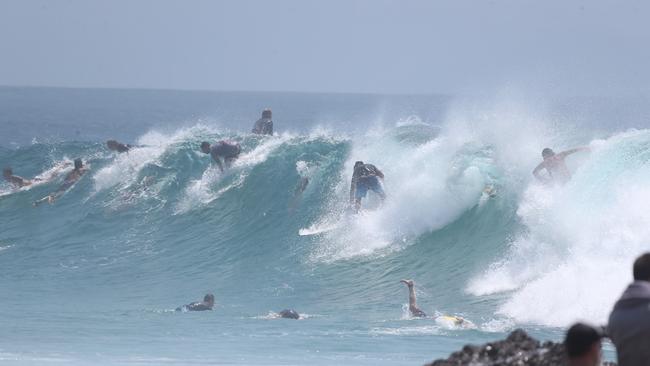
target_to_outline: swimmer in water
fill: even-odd
[[[54,192],[49,195],[42,198],[32,205],[37,206],[45,202],[52,204],[62,195],[76,183],[80,180],[83,175],[88,171],[88,168],[84,166],[83,162],[81,158],[74,159],[74,169],[66,176],[63,184]]]
[[[289,319],[293,319],[297,320],[301,318],[300,317],[299,313],[292,309],[285,309],[280,312],[279,315],[282,318]]]
[[[406,284],[408,288],[409,292],[409,311],[412,317],[426,317],[426,313],[417,307],[416,300],[416,296],[414,288],[414,280],[402,280],[399,282]]]
[[[401,280],[400,282],[407,285],[409,290],[409,311],[412,317],[416,317],[423,318],[427,316],[422,310],[417,307],[416,301],[416,297],[414,287],[414,280]],[[469,328],[474,327],[473,323],[459,316],[440,315],[435,317],[435,320],[441,322],[452,322],[454,326]]]
[[[232,163],[239,155],[241,151],[240,145],[236,142],[222,140],[213,145],[206,141],[202,142],[200,148],[203,153],[211,155],[213,159],[217,164],[221,172],[225,171],[224,170],[224,163],[227,169]],[[221,161],[222,157],[224,161],[223,165]]]
[[[21,188],[26,186],[30,186],[32,183],[32,181],[16,175],[13,175],[13,170],[9,167],[7,167],[3,169],[3,175],[4,179],[10,183],[15,187],[17,188]]]
[[[580,147],[561,152],[556,154],[551,148],[544,148],[542,152],[543,161],[534,169],[532,174],[542,183],[549,183],[553,182],[563,184],[567,183],[571,178],[571,174],[565,162],[565,158],[569,155],[582,151],[589,151],[589,147]],[[542,176],[540,173],[543,168],[548,172],[548,177]]]
[[[214,302],[214,294],[206,294],[202,302],[195,302],[176,308],[175,311],[200,311],[213,310]]]
[[[117,142],[119,141],[113,140],[107,140],[106,143],[107,148],[112,151],[117,151],[115,152],[122,153],[127,152],[133,147],[130,145]]]

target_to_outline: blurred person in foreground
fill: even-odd
[[[628,286],[615,304],[610,316],[607,330],[608,336],[614,344],[617,352],[618,365],[625,366],[650,365],[650,253],[644,253],[636,259],[633,265],[633,275],[634,281]]]

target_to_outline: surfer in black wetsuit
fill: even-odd
[[[361,161],[357,161],[354,166],[354,170],[351,182],[350,195],[350,203],[353,207],[355,213],[358,212],[361,206],[361,201],[366,195],[368,190],[371,190],[378,194],[383,201],[386,197],[386,196],[379,179],[383,180],[384,174],[372,164],[365,164]]]
[[[127,144],[119,143],[118,141],[114,140],[108,140],[107,142],[106,140],[106,145],[109,150],[118,152],[119,153],[128,152],[131,148],[132,146]]]
[[[541,183],[555,183],[566,184],[571,178],[571,173],[565,163],[565,158],[569,155],[578,152],[591,150],[587,147],[581,147],[564,151],[556,154],[551,148],[544,148],[542,152],[543,161],[534,169],[533,174]],[[544,177],[540,173],[543,168],[548,172],[548,177]]]
[[[54,192],[49,195],[44,197],[37,201],[32,204],[35,206],[37,206],[45,202],[52,204],[62,195],[69,189],[87,172],[88,168],[85,167],[81,158],[74,159],[74,169],[66,176],[63,184]]]
[[[262,113],[262,117],[256,122],[251,132],[255,134],[266,135],[273,135],[273,130],[272,111],[269,109],[265,109]]]
[[[3,169],[3,178],[17,188],[21,188],[32,184],[32,181],[16,175],[13,175],[13,170],[9,167],[7,167]]]
[[[214,294],[205,294],[203,302],[195,302],[176,308],[175,311],[201,311],[212,310],[214,305]]]
[[[202,142],[201,147],[201,151],[206,154],[210,154],[215,162],[216,162],[221,172],[223,172],[224,168],[220,158],[224,158],[224,163],[227,169],[231,165],[234,160],[238,157],[241,151],[240,145],[236,142],[222,140],[213,145],[206,141]]]
[[[426,317],[426,313],[417,307],[416,300],[416,296],[414,288],[414,280],[402,280],[399,282],[406,284],[408,288],[409,292],[409,311],[412,317]]]

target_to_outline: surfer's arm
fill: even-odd
[[[560,153],[558,155],[563,158],[574,153],[582,151],[590,151],[590,148],[585,146],[586,147],[580,147],[572,149],[567,150]]]
[[[540,174],[541,170],[545,168],[545,164],[546,163],[542,162],[533,170],[532,174],[536,177],[535,178],[542,182],[546,182],[547,179]]]

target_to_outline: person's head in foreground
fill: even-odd
[[[635,281],[646,281],[650,282],[650,253],[644,253],[636,259],[633,265],[633,276]]]
[[[568,329],[564,342],[567,355],[570,366],[591,366],[600,365],[601,357],[601,340],[604,336],[604,330],[600,327],[595,327],[582,323],[576,323]]]
[[[264,109],[262,113],[262,118],[271,119],[272,117],[272,113],[271,109]]]

